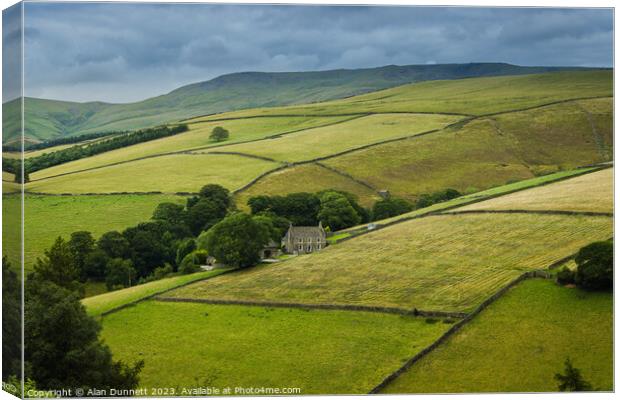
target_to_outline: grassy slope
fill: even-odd
[[[609,293],[586,292],[557,286],[552,281],[532,280],[524,282],[511,290],[502,298],[479,315],[461,331],[417,363],[408,371],[386,388],[385,393],[460,393],[483,392],[536,392],[557,391],[557,383],[553,378],[555,373],[563,371],[563,362],[568,356],[587,380],[600,390],[613,390],[613,296]]]
[[[612,235],[612,218],[545,215],[486,215],[433,216],[406,222],[353,239],[311,255],[300,256],[276,265],[254,268],[193,285],[171,292],[168,296],[219,299],[266,300],[285,302],[355,304],[417,308],[425,310],[464,311],[470,310],[495,291],[526,270],[543,268],[561,258],[571,254],[592,241],[606,239]]]
[[[349,112],[438,112],[459,113],[481,115],[537,106],[571,98],[596,97],[611,97],[613,93],[611,83],[612,71],[592,71],[590,72],[564,72],[547,74],[501,77],[491,77],[467,79],[452,81],[434,81],[412,84],[345,99],[315,104],[241,111],[229,114],[239,116],[247,115],[296,114],[337,114]]]
[[[125,161],[153,155],[228,144],[262,138],[269,136],[312,127],[335,123],[351,117],[329,117],[325,118],[307,117],[285,117],[283,118],[261,118],[205,123],[192,123],[188,132],[119,149],[45,169],[31,174],[31,179],[34,180],[55,175],[108,165],[113,163]],[[229,130],[231,134],[230,138],[225,142],[215,143],[208,138],[214,126],[222,126]]]
[[[66,240],[72,232],[83,230],[90,231],[96,237],[110,230],[120,230],[138,223],[149,220],[156,206],[162,202],[172,202],[184,204],[185,198],[180,196],[164,195],[112,195],[90,196],[45,196],[27,195],[25,199],[25,238],[27,245],[25,252],[25,263],[26,269],[32,268],[37,257],[41,257],[45,249],[49,248],[57,236],[63,236]],[[19,240],[13,231],[5,229],[8,225],[4,225],[3,236],[3,242],[4,252],[14,264],[19,260]],[[3,201],[3,221],[18,221],[14,218],[19,211],[20,198],[16,196],[4,196]],[[9,224],[14,227],[18,224]]]
[[[360,204],[370,208],[379,197],[376,192],[367,187],[327,169],[315,164],[304,164],[288,169],[276,172],[267,176],[261,180],[259,184],[250,186],[249,189],[243,191],[235,196],[238,207],[247,211],[247,200],[253,196],[268,193],[277,193],[281,195],[300,191],[311,192],[316,192],[327,189],[337,188],[354,194],[358,197]]]
[[[206,271],[185,275],[166,278],[143,284],[90,297],[83,299],[82,303],[86,308],[89,315],[94,316],[98,316],[129,304],[189,283],[206,279],[219,275],[227,271],[223,268],[218,270]]]
[[[531,178],[538,174],[609,160],[599,152],[592,138],[592,131],[586,115],[576,105],[568,103],[524,112],[496,116],[494,120],[484,119],[473,121],[461,128],[448,129],[436,134],[378,146],[327,160],[325,163],[379,188],[386,188],[396,195],[412,199],[423,193],[429,193],[450,187],[469,193],[504,184],[513,181]],[[612,108],[605,108],[605,126],[612,126]]]
[[[428,324],[421,318],[372,313],[332,311],[310,311],[295,309],[269,309],[257,307],[224,306],[148,301],[105,317],[103,321],[103,338],[110,346],[115,357],[128,361],[145,359],[145,367],[141,374],[141,386],[182,388],[187,387],[300,387],[303,394],[318,393],[367,393],[382,377],[398,367],[403,360],[425,347],[438,337],[449,326],[442,323]]]
[[[83,193],[138,192],[161,191],[169,193],[184,192],[196,192],[204,185],[210,183],[220,184],[232,190],[237,189],[264,172],[276,168],[279,164],[251,158],[233,155],[189,154],[178,154],[139,160],[128,163],[31,182],[26,189],[32,192],[55,193]]]
[[[365,145],[395,138],[407,136],[441,128],[451,123],[458,121],[461,117],[421,114],[383,114],[364,117],[340,124],[322,128],[311,129],[272,140],[237,145],[226,147],[226,150],[269,157],[281,161],[294,162],[312,159],[329,155]]]
[[[534,210],[546,210],[551,209],[556,210],[579,211],[613,212],[613,185],[609,184],[613,181],[613,168],[603,170],[550,185],[534,188],[461,208],[458,210],[504,210],[511,209]]]
[[[345,97],[395,86],[410,82],[418,82],[426,80],[449,79],[477,76],[511,75],[561,70],[563,68],[531,67],[521,67],[512,65],[487,63],[483,64],[466,64],[391,66],[367,69],[288,73],[262,73],[250,72],[225,75],[206,82],[202,82],[182,87],[166,94],[138,102],[125,104],[79,103],[27,98],[25,102],[26,119],[25,130],[29,140],[38,141],[54,137],[89,132],[100,132],[140,128],[194,116],[255,107],[307,103]],[[20,134],[20,100],[3,103],[3,139],[5,143],[13,140]],[[580,68],[567,68],[574,71]]]

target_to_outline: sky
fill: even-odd
[[[166,93],[185,84],[208,80],[223,74],[245,71],[301,71],[420,64],[484,62],[502,62],[531,66],[582,66],[611,67],[613,62],[613,17],[611,9],[506,8],[374,7],[173,4],[67,3],[25,3],[24,32],[25,96],[78,101],[131,102]],[[21,36],[8,26],[20,26],[4,15],[3,44],[8,48]],[[3,101],[19,96],[13,85],[4,84]]]

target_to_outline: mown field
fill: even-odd
[[[473,204],[459,209],[460,210],[507,210],[511,209],[530,210],[549,210],[609,212],[613,212],[613,168],[603,170],[553,184],[526,190],[480,203]]]
[[[432,130],[438,129],[462,119],[460,117],[441,115],[419,114],[383,114],[362,117],[343,123],[326,127],[307,130],[271,140],[235,145],[226,147],[226,151],[230,151],[261,156],[271,158],[279,161],[294,162],[304,161],[337,153],[370,144],[396,138],[414,135]]]
[[[334,124],[352,117],[283,117],[281,118],[252,118],[203,123],[194,123],[188,121],[190,130],[184,133],[138,144],[52,167],[31,174],[31,179],[34,180],[82,170],[155,155],[201,148],[205,148],[264,138],[268,136],[288,133],[313,127]],[[230,131],[230,138],[225,142],[214,142],[209,137],[212,130],[215,126],[221,126]]]
[[[159,191],[167,193],[188,192],[196,193],[203,186],[210,183],[219,184],[229,189],[234,190],[244,185],[254,178],[267,171],[279,167],[277,163],[246,157],[233,155],[197,154],[176,154],[165,156],[145,159],[42,180],[34,181],[27,185],[27,189],[32,192],[43,193],[94,193],[143,192]]]
[[[141,386],[150,387],[192,388],[197,387],[298,387],[304,394],[321,393],[366,393],[381,379],[399,366],[404,360],[430,344],[451,325],[442,322],[428,323],[422,318],[364,312],[326,311],[158,302],[151,300],[106,316],[103,320],[103,337],[117,359],[128,361],[145,359],[145,366],[141,374]]]
[[[492,392],[546,392],[559,390],[553,374],[563,372],[565,359],[569,357],[585,378],[596,390],[613,391],[613,297],[612,293],[590,292],[562,287],[551,281],[533,279],[521,283],[476,317],[458,333],[418,362],[386,388],[383,393],[459,393]]]
[[[494,292],[525,271],[542,268],[577,251],[581,247],[595,240],[604,240],[612,236],[612,219],[607,217],[512,214],[470,214],[466,215],[432,216],[401,223],[328,248],[316,254],[301,256],[278,264],[252,268],[188,286],[168,293],[169,297],[292,302],[314,304],[354,304],[397,307],[411,309],[450,311],[469,311]]]
[[[115,230],[120,230],[138,223],[147,221],[158,204],[164,202],[185,203],[185,198],[181,196],[165,195],[109,195],[87,196],[49,196],[27,195],[25,199],[25,240],[27,244],[25,251],[25,268],[29,269],[33,267],[37,257],[42,257],[44,250],[50,247],[58,236],[63,236],[66,240],[72,232],[83,230],[89,231],[96,237],[108,231]],[[13,226],[17,227],[20,200],[20,196],[3,196],[3,219],[5,223],[3,233],[3,243],[4,251],[11,261],[17,265],[19,258],[19,240],[17,234],[13,231],[6,229],[6,223],[10,221],[16,222]]]

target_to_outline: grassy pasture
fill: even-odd
[[[315,164],[305,164],[275,172],[265,177],[258,182],[242,192],[236,195],[237,206],[241,209],[248,209],[247,202],[251,197],[263,194],[273,194],[284,195],[297,192],[317,192],[322,190],[335,188],[355,194],[363,206],[370,207],[380,197],[373,190],[348,178]]]
[[[511,209],[534,210],[554,210],[577,211],[608,212],[613,212],[613,168],[603,170],[544,186],[530,189],[463,207],[457,210],[504,210]]]
[[[184,388],[205,387],[301,387],[302,394],[323,393],[366,393],[381,379],[399,366],[403,361],[434,341],[450,325],[440,322],[431,324],[420,318],[375,313],[289,309],[273,309],[258,307],[224,306],[184,303],[164,303],[151,300],[106,316],[103,320],[103,336],[116,358],[128,361],[145,359],[145,367],[141,374],[141,387],[172,387],[180,391]]]
[[[135,286],[89,297],[83,299],[82,303],[86,308],[89,315],[93,316],[97,316],[133,302],[141,300],[153,295],[193,282],[210,278],[222,274],[228,270],[223,269],[218,270],[204,271],[191,274],[171,277],[158,280]]]
[[[170,193],[183,192],[197,192],[204,184],[215,183],[224,186],[232,190],[237,189],[264,172],[276,168],[279,164],[256,159],[233,155],[197,154],[177,154],[145,159],[117,165],[31,182],[25,186],[30,192],[55,193],[90,193],[143,192],[158,191]]]
[[[589,292],[559,286],[550,281],[540,280],[529,280],[520,284],[479,315],[459,332],[418,362],[385,389],[384,393],[461,393],[484,392],[546,392],[559,390],[553,374],[563,371],[565,358],[570,356],[574,366],[580,369],[585,379],[599,390],[613,391],[613,297],[611,293]]]
[[[491,294],[525,271],[545,267],[561,258],[572,254],[591,241],[607,239],[612,235],[612,218],[596,217],[515,214],[471,214],[467,215],[431,216],[406,222],[353,239],[311,255],[299,256],[281,263],[249,269],[195,284],[170,292],[166,296],[186,298],[228,299],[293,302],[313,304],[354,304],[448,311],[469,311]]]
[[[134,145],[48,168],[31,174],[31,179],[35,180],[60,174],[109,165],[115,163],[159,154],[232,143],[257,139],[272,135],[334,123],[350,118],[351,117],[328,117],[324,118],[306,117],[285,117],[281,118],[258,118],[216,122],[210,123],[197,123],[189,124],[190,130],[180,134]],[[229,140],[217,143],[210,140],[209,136],[214,126],[222,126],[229,130],[231,135]]]
[[[57,236],[68,238],[72,232],[83,230],[89,231],[96,237],[110,230],[121,230],[132,225],[149,220],[155,207],[162,202],[171,202],[184,204],[185,198],[181,196],[165,195],[111,195],[89,196],[48,196],[26,195],[25,200],[25,240],[27,244],[25,251],[25,269],[32,268],[37,257],[43,256],[43,251],[52,245]],[[6,222],[3,232],[3,244],[4,250],[13,264],[19,262],[19,239],[12,230],[6,230]],[[3,220],[7,221],[14,221],[13,225],[17,226],[20,200],[20,196],[3,196]]]
[[[443,127],[460,119],[460,117],[422,114],[383,114],[363,117],[339,124],[327,127],[311,129],[271,140],[228,146],[224,150],[267,157],[281,161],[296,162],[326,156],[368,144],[375,143],[390,139],[412,135]]]
[[[388,188],[393,194],[414,200],[418,195],[452,187],[466,194],[556,171],[609,160],[600,153],[592,137],[592,130],[585,113],[575,104],[567,103],[524,112],[514,113],[472,121],[461,128],[446,129],[431,135],[381,145],[329,159],[323,162],[379,188]],[[611,109],[607,109],[606,123],[610,124],[612,120]]]
[[[591,172],[597,168],[591,167],[562,171],[529,179],[495,187],[490,189],[465,195],[451,200],[431,205],[431,206],[419,209],[393,217],[377,221],[378,224],[389,224],[397,221],[404,220],[423,215],[433,212],[437,212],[445,209],[467,204],[473,202],[478,202],[488,198],[536,187],[573,176]],[[363,224],[357,226],[342,230],[343,233],[365,229],[368,224]],[[488,204],[491,200],[483,202],[483,204]]]
[[[538,106],[571,98],[598,97],[609,97],[613,96],[612,85],[613,71],[563,72],[514,76],[476,78],[456,80],[432,81],[410,84],[344,99],[312,104],[273,108],[266,108],[247,110],[228,113],[229,116],[265,115],[280,114],[314,114],[325,115],[355,112],[424,112],[457,113],[480,115]]]

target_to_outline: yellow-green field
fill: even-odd
[[[598,212],[613,212],[613,168],[603,170],[556,183],[530,189],[463,207],[457,210],[507,210],[511,209],[530,210],[552,210]]]
[[[566,72],[526,75],[423,82],[406,85],[340,100],[319,103],[285,107],[256,109],[228,113],[229,116],[299,114],[319,114],[323,115],[356,112],[424,112],[459,113],[480,115],[538,106],[567,99],[590,97],[611,97],[613,93],[611,82],[613,71],[602,71]]]
[[[568,103],[525,112],[497,116],[492,119],[481,119],[473,121],[459,129],[449,129],[430,135],[377,146],[330,159],[323,162],[379,188],[387,188],[393,194],[412,199],[423,193],[430,193],[447,188],[454,188],[462,192],[469,193],[555,171],[609,160],[600,153],[592,137],[592,130],[585,113],[574,104]],[[607,108],[605,123],[612,126],[612,109]]]
[[[236,195],[237,206],[241,209],[248,210],[247,202],[251,197],[268,193],[276,193],[280,195],[284,195],[296,192],[317,192],[323,190],[336,188],[354,194],[358,197],[360,204],[366,207],[371,207],[379,198],[378,194],[371,189],[347,177],[315,164],[304,164],[298,166],[275,172],[264,177],[256,184],[252,186]]]
[[[98,167],[149,156],[206,147],[210,147],[263,138],[269,136],[319,126],[333,124],[352,117],[284,117],[282,118],[264,118],[242,119],[209,123],[197,123],[189,124],[190,131],[172,136],[142,143],[103,153],[90,157],[63,164],[33,173],[30,178],[34,180],[66,173],[78,171],[90,168]],[[230,139],[221,143],[210,140],[209,136],[214,126],[222,126],[230,131]]]
[[[605,217],[510,214],[485,215],[472,214],[468,215],[432,216],[401,223],[328,248],[316,254],[301,256],[273,265],[256,267],[185,287],[168,293],[170,297],[293,302],[312,304],[354,304],[448,311],[469,311],[491,294],[525,271],[543,268],[560,259],[573,253],[592,241],[608,239],[612,234],[612,218]]]
[[[166,303],[150,300],[104,317],[102,336],[117,359],[128,361],[142,359],[146,362],[141,376],[140,386],[174,388],[174,395],[183,395],[182,388],[211,387],[244,387],[299,388],[302,394],[335,393],[366,393],[387,374],[399,367],[402,361],[429,345],[451,325],[442,322],[428,323],[422,318],[363,312],[302,310],[178,303]]]
[[[251,158],[233,155],[197,154],[177,154],[166,156],[151,158],[32,182],[27,185],[27,189],[32,192],[43,193],[104,193],[160,191],[168,193],[185,192],[197,192],[203,185],[211,183],[219,184],[233,190],[245,185],[252,179],[269,170],[276,168],[279,164]]]
[[[96,237],[108,231],[115,230],[121,230],[135,224],[149,220],[156,206],[163,202],[185,203],[185,198],[181,196],[165,195],[110,195],[88,196],[48,196],[26,195],[25,200],[25,268],[29,269],[33,267],[37,257],[42,257],[44,250],[50,247],[58,236],[63,236],[66,240],[72,232],[83,230],[89,231]],[[3,219],[5,223],[3,233],[3,243],[4,253],[14,265],[18,265],[19,259],[19,238],[14,230],[7,229],[7,221],[13,221],[10,226],[17,227],[19,222],[20,202],[20,196],[3,196]]]
[[[558,382],[554,380],[554,373],[563,372],[565,359],[569,357],[585,378],[597,390],[613,391],[613,293],[589,292],[561,287],[550,281],[536,279],[522,282],[476,317],[459,332],[419,361],[387,387],[384,393],[465,393],[488,392],[541,392],[558,391]]]
[[[288,135],[275,139],[231,146],[227,146],[224,150],[267,157],[281,161],[294,162],[307,160],[326,156],[370,144],[396,138],[408,136],[440,128],[462,119],[461,117],[423,114],[382,114],[358,118],[351,121],[322,128],[316,128]]]

